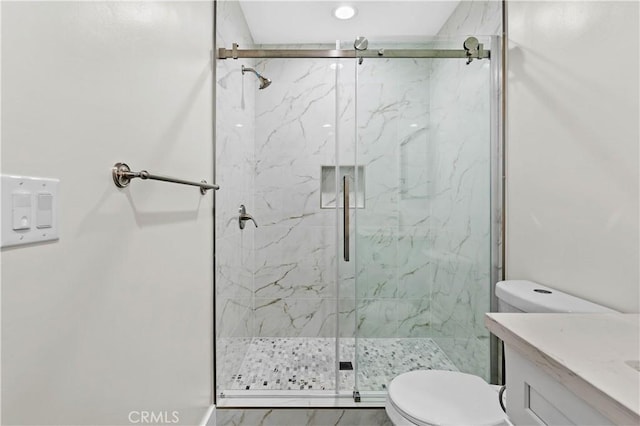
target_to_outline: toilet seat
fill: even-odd
[[[393,379],[389,385],[387,401],[387,410],[391,409],[408,421],[406,423],[422,426],[466,425],[483,426],[493,426],[506,424],[506,416],[499,404],[496,392],[480,377],[458,372],[431,370],[419,370],[402,374]]]

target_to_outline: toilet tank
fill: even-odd
[[[617,311],[602,306],[570,295],[554,289],[526,280],[509,280],[496,283],[496,296],[498,299],[498,312],[507,312],[548,313],[616,313]]]

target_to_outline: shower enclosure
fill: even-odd
[[[353,41],[337,41],[336,45],[252,46],[238,28],[223,34],[218,30],[216,69],[216,182],[223,188],[216,194],[215,279],[215,392],[218,406],[241,405],[242,398],[253,398],[252,406],[268,398],[343,398],[349,401],[382,401],[388,381],[402,372],[426,368],[464,371],[492,380],[496,362],[482,316],[492,308],[492,287],[499,274],[498,240],[499,144],[499,38],[476,36],[480,46],[468,37],[430,39],[410,44],[361,40],[356,50]],[[254,75],[242,71],[252,67]]]

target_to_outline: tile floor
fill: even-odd
[[[253,338],[244,355],[240,366],[237,371],[225,371],[219,374],[221,385],[218,389],[235,390],[333,390],[335,381],[335,338]],[[398,374],[417,369],[436,369],[457,371],[456,366],[431,338],[360,338],[358,344],[358,390],[363,391],[384,391],[389,381]],[[355,363],[355,340],[351,339],[340,339],[340,361]],[[340,390],[354,390],[355,370],[343,370],[339,372]]]

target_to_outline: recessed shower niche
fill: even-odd
[[[353,165],[343,165],[338,167],[339,171],[338,176],[336,176],[336,166],[331,165],[327,166],[323,165],[321,168],[321,181],[320,204],[322,209],[335,209],[336,205],[336,194],[340,193],[340,188],[336,188],[336,181],[340,186],[342,183],[342,177],[347,176],[349,180],[349,208],[365,208],[365,179],[364,166],[357,166],[358,174],[356,178],[355,171],[356,167]],[[338,206],[340,208],[344,207],[343,197],[339,197]]]

